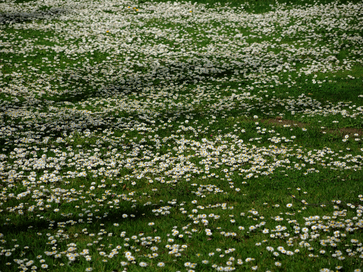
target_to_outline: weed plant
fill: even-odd
[[[362,179],[363,57],[363,5],[361,1],[291,1],[287,2],[261,1],[203,2],[102,0],[21,1],[7,0],[0,3],[0,271],[266,271],[361,271],[363,255],[363,186]]]

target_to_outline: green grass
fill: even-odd
[[[362,214],[363,188],[362,179],[363,89],[361,1],[262,1],[119,1],[65,1],[59,2],[17,1],[1,1],[0,15],[0,271],[251,271],[362,271]]]

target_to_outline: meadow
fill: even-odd
[[[363,267],[363,27],[363,2],[357,1],[226,1],[203,0],[190,2],[177,1],[79,0],[0,0],[0,272],[23,271],[169,271],[361,271]]]

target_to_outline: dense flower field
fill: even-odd
[[[272,11],[258,14],[245,12],[243,6],[236,8],[179,2],[138,2],[119,0],[64,0],[17,2],[12,0],[0,2],[0,271],[242,271],[246,270],[271,271],[361,271],[363,254],[362,122],[363,114],[363,3],[298,5],[275,4]]]

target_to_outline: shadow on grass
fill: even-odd
[[[107,207],[98,212],[93,214],[92,220],[92,224],[87,224],[86,215],[83,217],[76,216],[77,211],[71,208],[78,204],[82,205],[82,201],[78,202],[61,204],[57,207],[67,206],[64,208],[75,213],[67,214],[56,214],[59,216],[51,216],[54,218],[37,218],[36,214],[30,213],[30,216],[26,216],[29,212],[26,211],[26,215],[20,216],[18,223],[5,225],[5,217],[0,218],[0,233],[5,235],[10,233],[15,234],[26,232],[32,229],[39,231],[49,228],[50,224],[55,229],[61,225],[71,227],[74,223],[87,225],[90,226],[100,225],[95,222],[105,224],[118,222],[128,224],[128,222],[141,220],[145,218],[154,218],[155,216],[153,209],[158,209],[164,206],[170,206],[170,204],[166,202],[159,202],[158,204],[144,205],[142,203],[138,203],[136,207],[131,207],[130,201],[122,200],[120,199],[121,204],[119,209],[113,208],[110,212]],[[164,199],[178,199],[178,202],[189,201],[193,198],[193,194],[191,192],[187,183],[179,182],[180,183],[169,185],[165,185],[165,190],[161,193],[155,191],[152,195],[153,199],[160,197]],[[125,184],[122,189],[121,186],[116,193],[126,193],[130,190]],[[134,217],[129,216],[125,219],[123,214],[134,215]],[[118,199],[114,196],[110,196],[109,200]],[[44,215],[48,217],[46,214],[52,213],[52,211],[47,211]],[[80,213],[87,214],[86,212],[79,210]],[[121,205],[123,201],[125,205]],[[83,219],[83,221],[79,221],[79,219]],[[42,215],[40,212],[38,215]]]
[[[54,19],[52,18],[71,13],[70,12],[70,11],[62,8],[42,7],[41,8],[35,11],[25,12],[12,12],[0,13],[0,24],[8,24],[21,23],[36,20],[41,20]]]
[[[227,78],[231,77],[239,67],[234,67],[226,70],[226,69],[213,68],[213,69],[204,68],[203,65],[195,64],[190,64],[179,62],[170,63],[155,69],[144,67],[137,68],[133,73],[124,78],[111,82],[97,90],[93,87],[89,78],[90,71],[79,70],[71,75],[64,75],[66,82],[70,85],[83,85],[83,91],[71,91],[55,96],[44,96],[44,99],[59,102],[68,102],[75,103],[89,99],[87,98],[107,97],[137,94],[150,87],[160,87],[169,86],[170,82],[172,82],[176,85],[189,85],[207,81],[212,78],[216,79]],[[246,69],[251,70],[255,70],[255,68],[246,64]],[[202,68],[204,72],[195,73],[196,70],[201,71]],[[168,73],[164,73],[166,69]],[[243,79],[240,80],[243,84]]]
[[[5,235],[9,233],[15,234],[28,231],[32,229],[39,231],[49,228],[49,224],[53,224],[54,228],[57,228],[57,225],[68,225],[63,223],[72,221],[78,224],[87,224],[87,221],[85,219],[82,223],[78,223],[79,217],[74,216],[61,218],[60,216],[55,220],[37,219],[33,217],[33,219],[24,216],[24,220],[20,223],[14,224],[9,224],[7,227],[2,221],[0,231]],[[151,209],[147,209],[145,206],[145,209],[137,210],[126,209],[122,209],[108,213],[107,217],[104,217],[100,214],[95,215],[102,218],[95,218],[91,221],[94,223],[96,222],[102,221],[102,223],[114,222],[118,219],[125,221],[136,221],[141,218],[142,218],[142,214],[152,215]],[[128,217],[127,219],[123,219],[122,216],[124,214],[134,214],[136,217]]]

